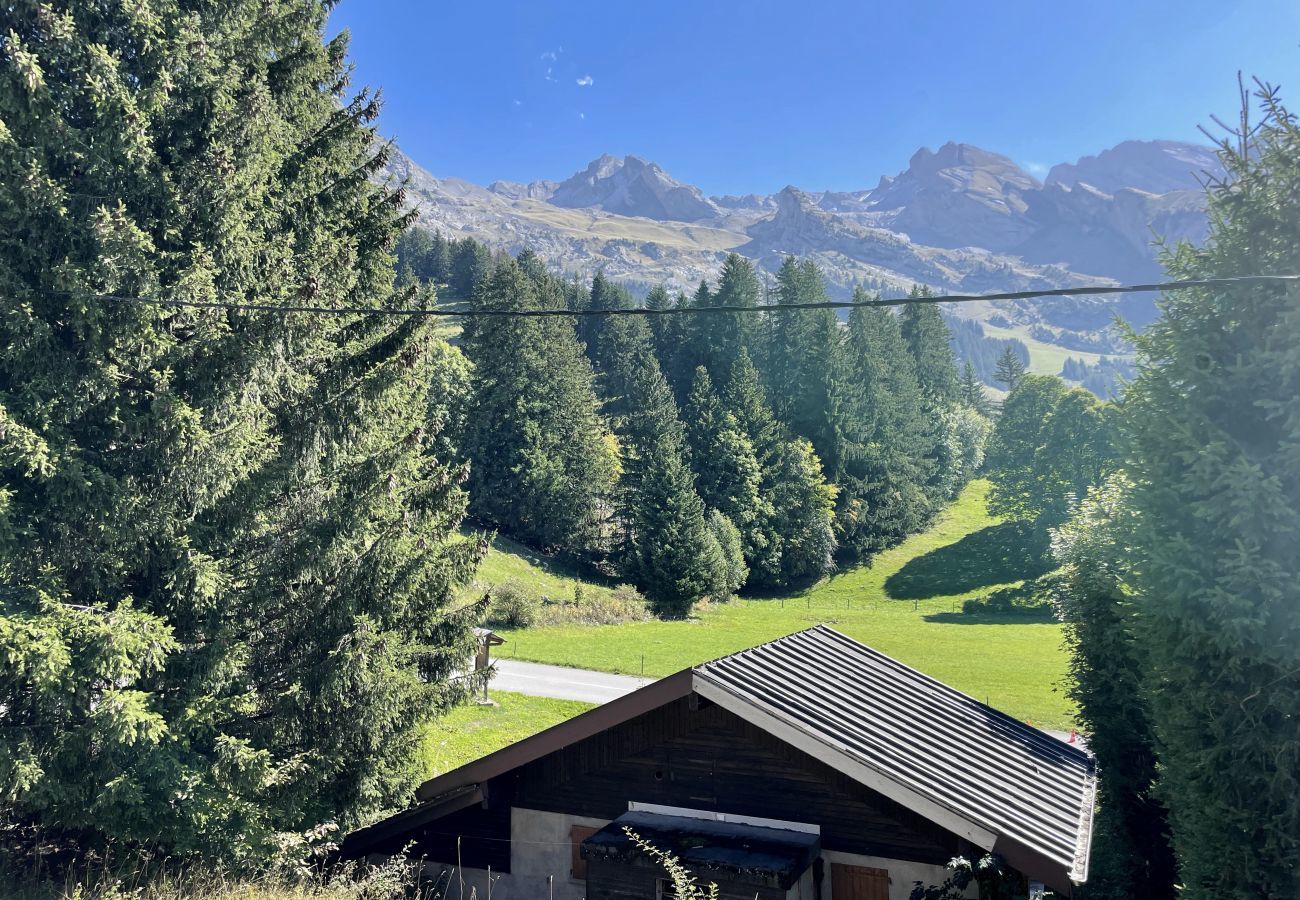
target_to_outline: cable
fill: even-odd
[[[752,306],[723,305],[699,307],[644,308],[571,310],[567,309],[508,309],[460,311],[447,309],[336,307],[186,300],[101,294],[86,294],[93,299],[144,305],[282,313],[340,314],[479,318],[582,317],[624,315],[650,316],[704,313],[751,313],[795,310],[850,309],[857,307],[890,307],[924,303],[952,303],[1169,291],[1193,288],[1254,285],[1283,287],[1300,282],[1300,275],[1250,275],[1221,278],[1195,279],[1146,284],[1069,287],[981,294],[953,294],[856,301],[832,301]],[[51,292],[75,297],[75,292]]]

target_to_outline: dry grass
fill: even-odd
[[[330,874],[297,872],[244,876],[225,873],[219,867],[202,864],[160,870],[146,864],[82,871],[59,878],[39,877],[0,878],[0,896],[8,900],[431,900],[439,895],[439,885],[421,876],[419,867],[402,860],[392,860],[381,865],[365,868],[346,866]]]

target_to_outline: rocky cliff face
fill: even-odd
[[[815,259],[833,282],[843,285],[858,283],[884,288],[918,282],[961,291],[1014,290],[1085,283],[1083,278],[1061,266],[1038,266],[979,250],[943,248],[919,244],[898,233],[883,228],[865,225],[821,208],[812,196],[788,186],[776,196],[777,213],[748,227],[749,241],[738,248],[739,253],[759,260],[766,268],[775,269],[789,255]]]
[[[1070,186],[1083,182],[1111,195],[1128,187],[1158,195],[1174,191],[1199,191],[1205,173],[1217,178],[1223,175],[1222,166],[1212,148],[1178,142],[1156,140],[1152,141],[1125,141],[1094,156],[1086,156],[1074,163],[1064,163],[1053,166],[1044,182],[1048,185]]]
[[[643,217],[657,220],[689,222],[717,219],[721,211],[695,187],[675,180],[655,164],[634,156],[627,156],[621,159],[606,155],[594,161],[583,171],[560,183],[548,199],[554,205],[566,208],[597,208],[620,215]]]
[[[528,199],[546,201],[553,195],[559,183],[551,180],[542,180],[525,183],[502,180],[498,180],[488,186],[489,191],[510,200]]]
[[[1028,205],[1025,195],[1039,189],[1039,183],[1008,158],[967,144],[947,143],[934,153],[922,147],[911,159],[908,169],[893,178],[885,178],[860,204],[873,224],[906,234],[915,242],[943,247],[978,247],[998,252],[1007,252],[1028,238],[1034,228],[1025,215]]]

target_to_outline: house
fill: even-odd
[[[406,852],[448,869],[454,896],[487,898],[490,871],[493,900],[647,898],[672,896],[662,869],[628,838],[625,828],[682,860],[704,883],[716,882],[724,898],[771,900],[904,900],[916,882],[941,884],[950,858],[996,852],[1025,877],[1065,895],[1086,879],[1096,774],[1088,754],[1022,723],[825,626],[819,626],[677,673],[423,784],[412,808],[349,835],[341,849],[350,858]]]

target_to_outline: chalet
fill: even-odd
[[[423,784],[412,808],[348,836],[342,851],[352,858],[406,852],[446,868],[453,894],[487,899],[490,871],[493,900],[659,898],[672,896],[662,868],[631,843],[626,828],[682,860],[704,883],[716,882],[724,898],[771,900],[905,900],[916,881],[935,885],[946,879],[948,860],[996,852],[1025,879],[1065,895],[1086,879],[1095,785],[1095,768],[1089,755],[891,659],[823,625],[675,674]]]

